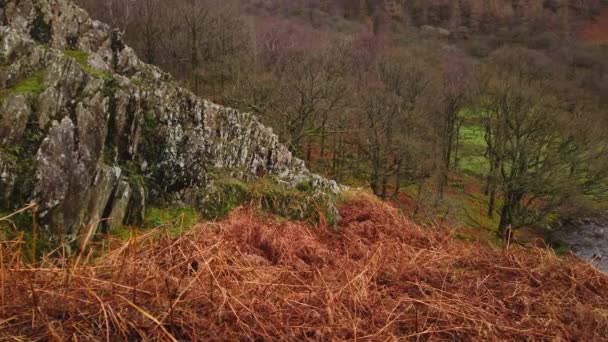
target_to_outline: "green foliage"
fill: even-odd
[[[100,78],[106,81],[109,81],[113,79],[112,75],[109,73],[95,68],[90,65],[88,61],[89,54],[85,52],[74,50],[65,50],[64,53],[67,56],[75,59],[78,64],[90,75],[95,77]]]
[[[109,233],[111,235],[119,238],[123,240],[127,240],[132,236],[133,230],[131,228],[123,226],[119,226],[112,228]]]
[[[171,223],[179,222],[181,224],[183,221],[184,226],[189,227],[193,226],[198,220],[198,216],[196,210],[192,208],[175,208],[169,209],[151,208],[147,210],[144,220],[144,228],[153,229]]]
[[[196,209],[188,207],[178,208],[169,208],[155,207],[147,210],[145,214],[144,221],[140,228],[124,226],[113,227],[109,234],[123,240],[127,240],[135,234],[145,233],[146,230],[160,229],[168,232],[170,236],[176,236],[189,230],[201,220]]]
[[[0,221],[0,241],[14,241],[21,240],[21,246],[23,254],[28,261],[33,261],[32,248],[35,247],[35,259],[38,260],[56,247],[51,245],[48,239],[41,237],[42,232],[39,228],[35,236],[33,233],[33,217],[31,209],[23,212],[4,220]],[[13,213],[0,211],[0,219],[8,216]]]

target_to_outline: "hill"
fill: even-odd
[[[83,339],[103,340],[340,340],[576,340],[595,341],[608,338],[608,277],[571,256],[561,258],[545,248],[513,246],[502,249],[456,240],[444,231],[420,228],[394,209],[365,194],[355,192],[338,206],[343,219],[337,228],[286,221],[245,207],[238,210],[223,222],[199,224],[183,235],[171,236],[172,225],[136,235],[115,245],[98,259],[87,253],[68,259],[47,259],[39,267],[24,263],[18,241],[5,242],[3,249],[1,325],[0,339],[50,340]]]
[[[460,103],[471,60],[458,55],[443,56],[436,46],[452,39],[436,27],[420,28],[414,37],[428,37],[421,48],[381,52],[384,38],[369,32],[335,45],[330,40],[316,47],[318,32],[278,21],[262,30],[264,53],[254,49],[245,53],[232,43],[230,12],[214,12],[196,2],[182,2],[175,12],[163,17],[163,40],[182,45],[185,35],[193,33],[188,85],[202,93],[208,76],[226,89],[239,90],[255,99],[245,106],[259,113],[274,111],[266,120],[283,123],[292,140],[285,143],[256,116],[204,100],[155,66],[143,62],[123,40],[123,32],[90,18],[86,12],[67,0],[0,0],[0,340],[257,340],[608,340],[608,277],[569,253],[559,256],[541,240],[523,246],[511,240],[511,224],[502,231],[504,241],[475,240],[435,224],[424,225],[365,191],[354,192],[312,172],[292,152],[331,158],[331,168],[359,174],[377,195],[386,199],[391,193],[407,202],[415,183],[420,200],[424,183],[444,176],[445,198],[450,200],[458,187],[448,187],[449,169],[428,170],[433,164],[452,163],[451,155],[437,160],[441,147],[434,133],[457,137],[461,134],[425,126],[467,111]],[[543,174],[565,193],[576,187],[561,180],[584,171],[594,171],[573,180],[595,190],[587,181],[601,179],[605,166],[578,162],[578,148],[594,151],[598,145],[574,144],[580,136],[596,132],[570,123],[573,116],[595,119],[593,92],[589,106],[571,106],[570,99],[580,100],[571,83],[556,83],[543,52],[495,47],[493,67],[508,66],[519,72],[492,79],[484,85],[499,95],[515,93],[516,109],[524,99],[542,115],[556,113],[572,131],[572,139],[563,139],[552,120],[530,120],[544,123],[530,131],[550,134],[534,136],[521,146],[538,147],[536,162],[568,150],[564,172]],[[462,132],[472,136],[465,142],[483,150],[483,132],[475,113],[465,113]],[[332,123],[329,115],[354,113],[363,108],[363,121],[350,118],[360,128]],[[551,199],[518,192],[514,196],[531,204],[532,214]],[[146,59],[178,60],[188,45],[179,49],[147,54]],[[476,201],[464,205],[479,211],[479,224],[496,210],[484,208]],[[603,64],[592,62],[571,68],[591,74]],[[488,197],[507,192],[488,177]],[[431,198],[447,216],[453,204],[439,201],[433,188]],[[471,186],[463,180],[456,185],[485,197],[480,185]],[[239,62],[225,56],[248,55],[259,64]],[[544,104],[565,101],[564,113]],[[270,69],[248,79],[248,74],[264,65]],[[192,24],[193,30],[174,31],[177,24]],[[452,99],[451,113],[436,105]],[[278,27],[288,28],[286,37],[273,35]],[[587,86],[598,91],[603,75]],[[302,36],[309,37],[304,47],[292,43]],[[554,94],[548,84],[568,85]],[[346,59],[337,58],[346,51],[361,52]],[[543,197],[546,182],[532,188]],[[524,180],[538,179],[535,173],[524,173]],[[550,77],[541,81],[531,79],[546,72]],[[554,171],[550,164],[532,169]],[[522,90],[538,89],[529,98]],[[330,142],[326,130],[337,130]],[[222,54],[202,54],[218,48]],[[217,75],[204,69],[213,64]],[[174,14],[186,18],[176,23]],[[147,37],[158,38],[152,29]]]

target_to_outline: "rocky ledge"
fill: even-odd
[[[204,210],[207,198],[215,198],[217,177],[246,180],[264,177],[287,189],[300,189],[304,183],[308,192],[302,198],[316,199],[338,193],[338,185],[308,171],[303,161],[295,158],[270,129],[261,125],[254,115],[223,107],[197,97],[177,84],[168,74],[139,60],[131,48],[124,44],[119,33],[108,26],[90,18],[86,12],[67,0],[0,0],[0,145],[0,212],[9,212],[33,202],[38,204],[40,227],[50,241],[70,245],[92,226],[136,224],[141,220],[145,207],[151,203],[163,203],[196,205]]]

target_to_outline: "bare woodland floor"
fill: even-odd
[[[608,277],[573,257],[560,258],[548,249],[514,246],[507,250],[456,240],[446,233],[417,227],[396,210],[362,194],[340,206],[343,219],[337,228],[289,222],[242,207],[221,223],[204,223],[176,238],[157,230],[118,245],[110,252],[90,262],[86,255],[34,267],[22,261],[17,242],[5,241],[2,245],[0,340],[165,340],[169,341],[222,340],[417,340],[569,340],[590,341],[608,338]]]

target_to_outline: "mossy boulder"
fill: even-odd
[[[337,211],[333,205],[335,195],[325,192],[315,191],[310,182],[300,183],[294,186],[273,176],[268,176],[251,182],[246,182],[230,177],[220,177],[211,180],[206,187],[198,192],[197,201],[197,207],[205,219],[214,220],[224,219],[233,210],[242,205],[249,204],[267,212],[295,220],[310,220],[317,221],[321,219],[320,214],[329,224],[336,224],[339,219]]]
[[[252,195],[249,185],[237,179],[231,178],[221,178],[216,180],[211,180],[206,187],[198,192],[196,206],[204,218],[210,220],[219,220],[225,218],[234,209],[252,200]]]

